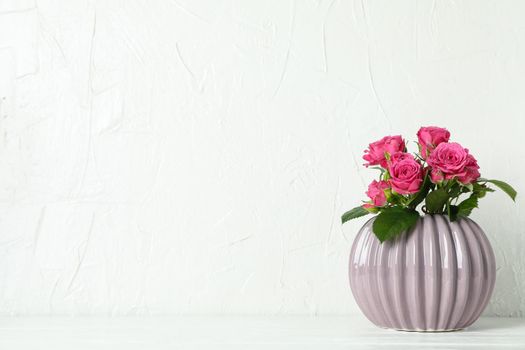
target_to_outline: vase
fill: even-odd
[[[480,227],[470,218],[461,218],[453,222],[443,215],[426,215],[419,218],[417,224],[411,229],[402,233],[394,239],[381,243],[373,233],[372,226],[375,218],[370,219],[360,230],[354,241],[350,254],[349,275],[351,290],[360,309],[369,320],[380,327],[406,331],[433,332],[460,330],[469,326],[477,320],[488,303],[494,287],[496,274],[494,253],[486,236]]]

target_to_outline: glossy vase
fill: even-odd
[[[414,228],[400,235],[393,240],[381,244],[372,231],[373,218],[363,226],[356,237],[351,250],[349,271],[350,285],[357,304],[368,319],[379,327],[410,331],[450,331],[466,328],[477,320],[489,301],[494,287],[496,274],[494,253],[488,240],[481,228],[472,219],[462,218],[450,223],[448,217],[441,215],[427,215],[420,218]]]

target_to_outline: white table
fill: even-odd
[[[390,349],[525,349],[525,319],[495,318],[483,318],[470,328],[463,331],[447,333],[413,333],[379,329],[372,325],[362,317],[258,317],[252,316],[220,317],[171,317],[145,317],[108,318],[96,317],[0,317],[0,349],[113,349],[272,349]]]

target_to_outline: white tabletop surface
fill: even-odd
[[[525,319],[513,318],[483,318],[467,330],[447,333],[424,333],[402,332],[377,328],[362,317],[357,316],[353,317],[258,317],[252,316],[218,317],[187,317],[149,317],[102,318],[96,317],[0,317],[0,349],[172,349],[387,349],[391,350],[400,349],[525,349]]]

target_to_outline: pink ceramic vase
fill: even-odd
[[[462,218],[450,223],[448,217],[441,215],[426,215],[421,217],[414,228],[391,241],[387,241],[381,244],[372,231],[373,218],[363,226],[356,237],[351,250],[349,272],[351,289],[358,305],[367,318],[379,327],[410,331],[449,331],[462,329],[467,327],[477,320],[489,301],[493,290],[496,275],[494,254],[490,244],[482,230],[472,219]]]

